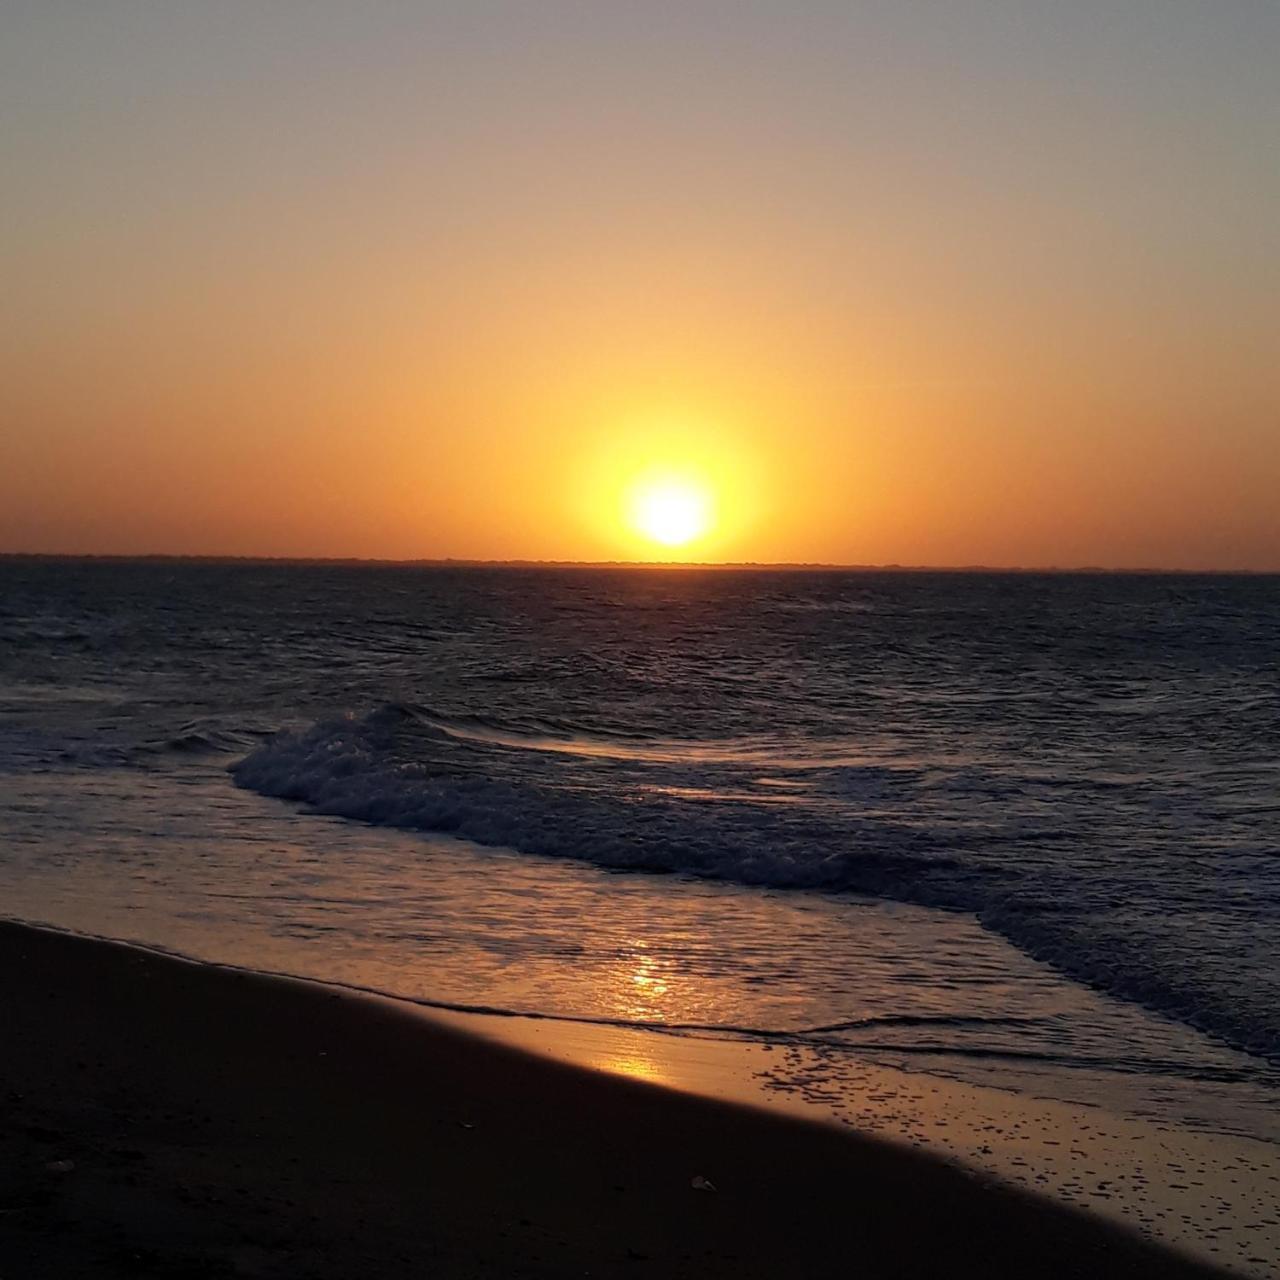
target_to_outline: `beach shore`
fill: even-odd
[[[164,1276],[203,1277],[770,1276],[1203,1277],[1218,1274],[1102,1222],[892,1144],[556,1062],[470,1035],[410,1007],[309,983],[196,964],[110,943],[0,922],[0,992],[5,1051],[0,1056],[0,1277]]]

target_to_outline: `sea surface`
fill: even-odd
[[[1247,576],[466,568],[7,559],[0,570],[0,913],[215,959],[367,987],[418,1001],[812,1049],[806,1082],[846,1054],[1077,1102],[1104,1092],[1132,1112],[1203,1130],[1280,1141],[1280,578]]]

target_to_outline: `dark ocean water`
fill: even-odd
[[[962,912],[1066,977],[1206,1032],[1228,1045],[1280,1063],[1280,580],[1275,577],[464,569],[0,561],[0,774],[9,781],[8,854],[39,868],[80,824],[81,865],[116,857],[100,839],[103,794],[164,790],[204,805],[196,786],[238,788],[291,802],[322,846],[332,828],[309,813],[458,838],[486,848],[645,872],[676,872],[755,888],[877,899]],[[60,797],[56,824],[47,803],[22,803],[24,785]],[[492,876],[514,877],[511,858],[494,854]],[[393,856],[411,865],[417,844],[404,839]]]

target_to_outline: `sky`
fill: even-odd
[[[0,10],[0,271],[0,551],[430,558],[626,559],[1280,569],[1280,6],[1272,0],[752,0],[459,2],[9,0]],[[652,513],[676,507],[684,533],[678,546],[656,539]]]

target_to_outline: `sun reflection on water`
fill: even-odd
[[[636,941],[631,955],[623,953],[613,1002],[618,1016],[633,1021],[663,1022],[668,1019],[667,996],[671,989],[674,965],[670,957],[656,957],[649,954],[643,941]]]

